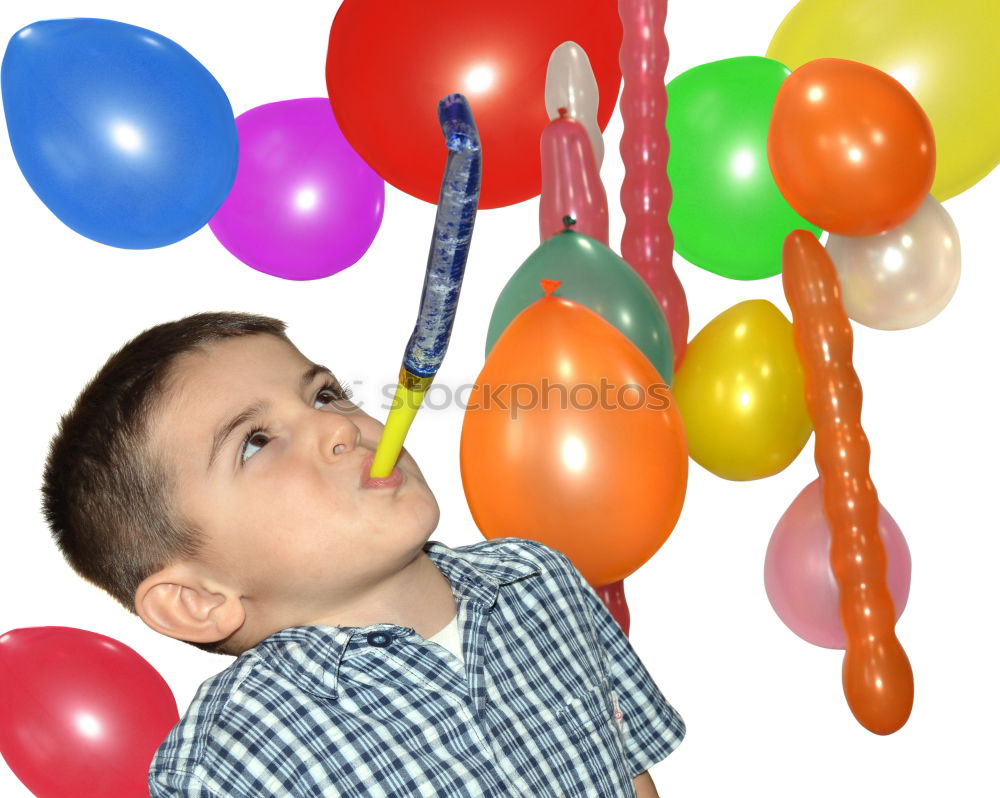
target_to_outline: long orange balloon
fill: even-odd
[[[849,707],[861,725],[877,734],[891,734],[903,726],[911,713],[913,698],[913,673],[908,659],[894,632],[895,612],[886,581],[886,554],[878,532],[878,496],[869,474],[870,447],[860,422],[862,395],[860,383],[852,364],[853,334],[841,301],[840,285],[832,261],[812,234],[795,230],[786,239],[783,252],[783,287],[793,315],[794,337],[805,376],[806,400],[816,433],[815,458],[822,479],[824,504],[832,535],[830,560],[840,593],[840,612],[847,642],[842,674],[844,691]]]

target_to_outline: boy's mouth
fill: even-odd
[[[362,462],[360,472],[360,487],[364,489],[383,488],[395,488],[402,484],[403,480],[403,473],[396,464],[388,476],[381,478],[374,478],[370,477],[370,472],[374,457],[374,451],[365,456]]]

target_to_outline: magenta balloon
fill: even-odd
[[[820,480],[816,479],[802,490],[780,519],[772,535],[766,552],[764,575],[766,592],[773,608],[781,620],[795,633],[810,643],[832,649],[845,649],[846,642],[839,613],[839,591],[829,560],[831,533],[824,511]],[[879,504],[879,531],[887,555],[887,583],[894,602],[897,621],[908,599],[911,573],[911,561],[908,546],[899,528],[886,510]]]
[[[148,794],[147,773],[153,754],[179,719],[177,705],[169,687],[156,670],[132,649],[109,637],[79,629],[63,627],[37,627],[12,630],[0,636],[0,752],[11,769],[32,793],[40,798],[134,798]]]
[[[328,98],[290,100],[263,105],[241,114],[236,120],[240,150],[236,180],[228,197],[208,225],[225,248],[250,267],[277,277],[293,280],[309,280],[329,276],[357,262],[369,248],[381,224],[384,205],[384,183],[349,145],[337,125]]]
[[[539,208],[540,240],[543,242],[567,229],[563,221],[567,215],[576,221],[570,229],[589,236],[608,246],[609,240],[609,226],[607,197],[598,169],[591,141],[584,125],[563,113],[560,118],[551,121],[543,131],[540,141],[542,187]]]

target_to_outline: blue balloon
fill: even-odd
[[[65,19],[37,22],[20,30],[10,40],[0,68],[0,86],[10,141],[20,169],[36,194],[60,220],[77,232],[96,241],[121,248],[146,249],[173,243],[204,227],[225,200],[235,180],[238,158],[238,138],[232,108],[221,86],[204,66],[176,43],[152,31],[114,21],[95,19]]]

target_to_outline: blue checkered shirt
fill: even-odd
[[[203,683],[183,718],[156,752],[148,773],[151,797],[236,798],[340,796],[382,798],[444,797],[617,798],[635,795],[632,779],[672,752],[685,735],[684,721],[665,699],[603,602],[565,555],[534,541],[506,538],[454,548],[429,540],[423,549],[449,581],[454,594],[465,662],[407,627],[384,623],[361,627],[299,626],[277,632],[237,658],[229,668]]]

